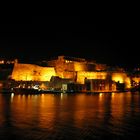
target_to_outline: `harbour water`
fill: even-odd
[[[0,94],[0,140],[12,140],[10,139],[19,140],[47,140],[54,139],[63,140],[71,139],[76,140],[99,139],[129,139],[140,138],[140,93],[138,92],[133,93],[129,92],[123,93],[111,93],[89,94],[50,94],[28,95],[24,95],[4,94]]]

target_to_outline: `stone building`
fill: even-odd
[[[108,69],[107,65],[103,64],[99,64],[94,61],[86,61],[85,59],[77,58],[62,56],[57,56],[59,57],[53,60],[49,61],[48,60],[48,65],[54,67],[56,72],[56,75],[62,78],[67,78],[71,79],[75,82],[81,84],[85,84],[85,79],[87,79],[97,81],[104,80],[106,81],[105,84],[108,80],[108,75],[110,75],[111,79],[110,83],[107,83],[111,85],[113,81],[113,83],[114,85],[114,82],[118,83],[125,83],[126,87],[126,88],[130,88],[131,84],[130,82],[130,78],[128,77],[126,72],[123,69],[117,68],[112,71],[108,70]]]
[[[50,66],[54,67],[57,75],[58,76],[62,78],[70,78],[76,81],[77,79],[77,72],[81,72],[82,70],[82,72],[86,71],[86,72],[90,71],[88,72],[95,71],[99,71],[106,70],[107,66],[104,64],[98,64],[94,61],[86,61],[85,59],[72,57],[61,56],[57,56],[59,57],[53,60],[48,61],[48,66]]]
[[[125,84],[125,88],[130,88],[131,84],[130,79],[127,74],[123,69],[117,69],[112,71],[108,69],[107,65],[103,64],[99,64],[94,61],[88,61],[84,59],[80,58],[69,57],[63,56],[58,56],[57,58],[49,61],[47,61],[47,67],[40,66],[32,64],[23,64],[16,62],[15,62],[12,74],[12,79],[16,80],[17,81],[48,81],[50,82],[51,77],[56,76],[58,77],[55,84],[55,87],[61,85],[60,82],[59,78],[61,78],[61,83],[65,78],[65,83],[67,78],[69,80],[76,84],[86,84],[85,81],[90,81],[92,87],[106,91],[109,90],[114,90],[115,87],[114,84],[115,83]],[[99,86],[102,85],[102,87]],[[90,89],[93,90],[93,88]]]

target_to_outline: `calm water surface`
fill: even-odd
[[[28,95],[0,94],[0,140],[14,139],[15,140],[33,140],[64,139],[82,140],[91,139],[129,139],[140,138],[140,93],[121,93],[89,94],[91,95],[83,94],[77,94],[73,95],[67,94],[60,94],[56,95],[52,94]]]

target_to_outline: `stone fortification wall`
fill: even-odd
[[[56,75],[55,72],[54,68],[50,67],[42,67],[37,65],[31,64],[25,64],[15,63],[12,74],[12,79],[16,80],[17,81],[32,81],[30,80],[35,81],[50,81],[51,77],[51,76],[55,76]]]
[[[83,71],[79,71],[77,74],[77,82],[83,84],[84,84],[85,78],[88,79],[106,79],[107,73],[108,72],[89,72]]]
[[[123,83],[125,83],[126,87],[126,88],[130,88],[131,87],[130,76],[129,78],[125,72],[113,72],[112,75],[112,80],[116,82]]]
[[[83,84],[86,77],[86,79],[107,79],[107,75],[110,73],[106,72],[93,72],[79,71],[77,74],[77,82]],[[129,78],[125,72],[112,72],[110,76],[111,76],[112,81],[121,83],[125,83],[126,87],[126,88],[130,88],[131,86],[130,78]]]

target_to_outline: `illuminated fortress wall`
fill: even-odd
[[[54,68],[50,67],[43,67],[32,64],[25,64],[15,63],[12,74],[12,79],[13,79],[17,81],[21,81],[19,80],[26,81],[50,81],[51,76],[55,76],[56,75],[55,72]]]
[[[48,64],[49,66],[53,66],[51,67],[42,67],[37,65],[31,64],[21,64],[16,62],[12,73],[12,79],[14,79],[17,81],[21,81],[19,80],[26,81],[50,81],[50,78],[53,76],[58,76],[61,78],[69,78],[78,83],[83,84],[84,84],[85,80],[85,78],[88,79],[97,79],[108,80],[108,76],[110,75],[110,77],[114,82],[125,83],[126,87],[126,88],[130,88],[131,84],[130,83],[130,79],[125,72],[121,71],[109,72],[104,69],[106,69],[106,65],[99,64],[99,65],[93,62],[88,62],[83,59],[68,59],[63,56],[59,56],[58,59],[49,61]]]
[[[76,72],[81,71],[94,71],[95,69],[95,63],[88,63],[85,59],[77,58],[70,58],[70,57],[68,58],[64,56],[59,56],[58,58],[54,60],[48,61],[48,65],[51,66],[55,67],[56,75],[62,78],[68,78],[75,79],[76,73]]]
[[[79,71],[77,74],[77,82],[83,84],[84,84],[84,82],[85,78],[90,79],[107,79],[108,72],[93,72]],[[112,81],[117,82],[124,83],[126,84],[126,88],[130,88],[131,86],[130,78],[128,77],[126,73],[122,72],[113,72],[111,73]]]
[[[75,72],[78,71],[83,71],[87,70],[87,66],[86,66],[85,62],[78,62],[70,60],[65,59],[65,57],[63,56],[59,56],[58,59],[54,60],[48,61],[48,65],[51,66],[55,67],[56,75],[62,78],[69,78],[74,79],[75,75]]]
[[[106,79],[107,73],[108,72],[89,72],[83,71],[79,71],[77,74],[77,82],[83,84],[84,84],[84,82],[85,78],[90,79]]]
[[[126,88],[130,88],[131,86],[130,77],[128,77],[126,73],[122,72],[115,72],[113,73],[112,74],[112,80],[116,82],[125,83],[126,84]]]
[[[126,74],[124,73],[120,73],[116,72],[112,74],[112,80],[114,80],[116,82],[124,83],[126,76]]]
[[[72,72],[76,71],[74,72],[79,71],[93,71],[98,70],[96,71],[106,70],[107,66],[104,64],[98,64],[93,61],[89,61],[91,62],[84,60],[86,59],[78,58],[69,57],[61,56],[57,56],[59,57],[54,60],[52,60],[48,61],[48,65],[51,66],[55,67],[57,74],[62,76],[64,74],[61,74],[65,71],[74,71]]]
[[[93,62],[89,62],[84,59],[76,58],[68,58],[64,56],[58,56],[58,58],[54,60],[49,61],[47,65],[54,66],[56,71],[56,75],[62,78],[70,78],[77,81],[79,83],[84,84],[84,82],[85,78],[90,79],[106,79],[108,74],[111,74],[112,81],[116,82],[125,83],[127,88],[130,88],[130,79],[124,71],[119,69],[115,71],[117,72],[108,72],[106,71],[107,67],[108,66],[104,64],[100,64]],[[102,72],[103,71],[105,72]]]

